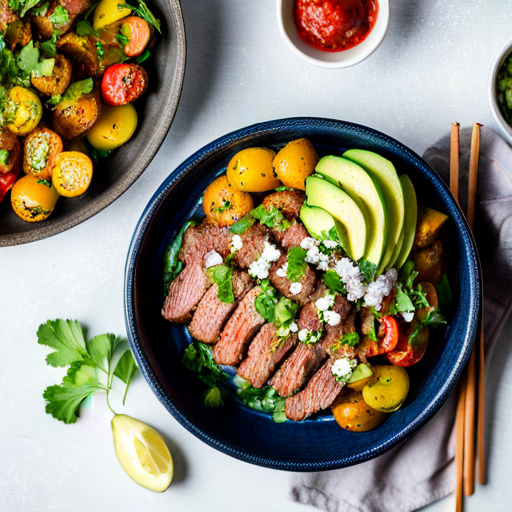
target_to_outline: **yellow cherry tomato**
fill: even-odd
[[[53,211],[59,196],[56,190],[49,181],[37,177],[32,175],[26,175],[18,180],[14,185],[11,192],[11,201],[13,209],[20,218],[28,222],[38,222],[47,218]]]
[[[115,22],[130,15],[132,9],[126,8],[118,9],[118,4],[126,3],[121,0],[101,0],[98,4],[94,11],[93,26],[94,30],[98,30],[105,26]]]
[[[277,176],[285,186],[302,190],[305,190],[305,179],[313,173],[318,162],[319,158],[312,144],[308,139],[302,138],[289,143],[279,151],[274,160],[273,165]]]
[[[33,92],[25,88],[17,86],[12,89],[9,94],[12,104],[8,110],[12,109],[13,119],[7,126],[11,131],[17,135],[25,136],[35,129],[42,117],[42,106],[39,97]]]
[[[408,393],[410,384],[407,372],[404,368],[397,366],[383,366],[379,365],[374,368],[373,380],[365,386],[362,392],[364,400],[367,404],[379,411],[386,412],[392,412],[397,410],[404,402]]]
[[[364,432],[372,430],[382,423],[386,416],[386,414],[371,407],[365,402],[361,393],[356,391],[350,391],[348,394],[342,393],[335,401],[332,406],[333,415],[338,424],[344,429],[355,432]]]
[[[227,177],[231,185],[240,191],[249,192],[262,192],[274,189],[280,185],[279,181],[275,176],[272,163],[275,156],[275,152],[269,149],[263,148],[249,148],[241,151],[234,155],[227,166]]]
[[[80,152],[70,151],[58,154],[53,171],[52,178],[53,184],[60,195],[67,197],[74,197],[83,194],[89,186],[92,178],[93,170],[93,166],[92,162],[88,156]]]
[[[132,136],[136,129],[138,120],[136,110],[131,103],[120,106],[109,106],[103,105],[100,118],[88,133],[87,138],[91,145],[99,150],[111,150],[120,146],[127,142]]]
[[[225,175],[213,181],[206,189],[203,196],[203,210],[210,223],[221,226],[228,226],[233,224],[253,209],[254,205],[253,200],[250,194],[235,189],[229,182]]]

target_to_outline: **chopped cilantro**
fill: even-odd
[[[353,347],[357,346],[359,344],[360,340],[359,334],[356,332],[349,332],[351,333],[344,334],[340,342],[343,345],[347,345]]]
[[[214,283],[218,285],[218,296],[219,300],[225,303],[234,303],[234,298],[232,282],[233,272],[232,268],[224,264],[212,266],[212,267],[207,270]]]
[[[40,61],[40,53],[38,48],[34,46],[32,39],[19,53],[16,59],[16,64],[19,69],[28,79],[32,76],[49,76],[52,74],[54,63],[54,59],[44,59]]]
[[[287,270],[287,278],[292,282],[299,282],[307,269],[307,264],[305,260],[307,254],[306,250],[300,247],[293,247],[288,251]]]
[[[285,297],[281,297],[277,304],[275,304],[274,319],[275,325],[279,328],[283,326],[288,326],[294,320],[297,313],[299,309],[299,304]]]
[[[84,80],[76,82],[70,85],[63,96],[61,95],[54,95],[48,100],[47,105],[51,107],[57,105],[63,101],[69,101],[74,102],[78,100],[81,96],[89,93],[93,90],[94,84],[92,77]]]
[[[285,218],[282,212],[278,209],[272,206],[267,210],[263,205],[259,205],[257,208],[253,209],[250,213],[253,217],[259,220],[261,224],[263,224],[270,228],[275,228],[281,231],[285,230],[290,226],[290,222]]]
[[[46,57],[55,57],[56,53],[56,45],[58,33],[55,29],[50,39],[41,43],[40,48],[43,53]]]
[[[376,275],[377,269],[377,265],[371,262],[361,258],[358,262],[360,273],[365,283],[368,283],[374,280]]]
[[[277,191],[293,191],[294,189],[290,187],[284,186],[285,185],[278,187],[273,190]]]
[[[82,36],[86,36],[91,35],[97,37],[99,36],[99,34],[92,26],[88,21],[82,20],[80,21],[79,21],[77,25],[76,30],[77,35]]]
[[[8,163],[10,154],[8,150],[2,149],[0,149],[0,163],[1,165],[5,165]]]
[[[260,285],[262,292],[256,297],[255,302],[255,308],[262,317],[269,323],[274,322],[275,318],[275,306],[277,298],[277,293],[276,289],[272,286],[268,280],[263,280]]]
[[[339,275],[333,270],[328,270],[324,275],[324,283],[331,291],[336,292],[342,294],[346,294],[346,290],[345,286],[342,282]]]
[[[255,220],[250,214],[248,214],[235,223],[230,227],[230,231],[235,234],[241,234],[245,233],[245,231],[254,224]]]
[[[54,12],[49,16],[49,20],[51,21],[54,26],[59,26],[65,24],[68,20],[69,22],[69,12],[63,7],[59,5],[58,4],[55,8]]]
[[[18,13],[21,18],[22,18],[33,8],[38,5],[41,0],[8,0],[8,3],[11,8]]]
[[[443,315],[435,311],[429,311],[424,321],[418,324],[416,328],[409,336],[409,344],[413,344],[414,340],[425,327],[429,327],[433,329],[437,327],[442,324],[446,324],[447,322]]]
[[[150,51],[146,49],[144,52],[137,57],[136,56],[135,62],[139,64],[140,64],[146,60],[150,57]]]
[[[222,213],[228,210],[232,207],[232,203],[223,199],[223,206],[219,207],[212,207],[211,210],[212,212],[217,213]]]

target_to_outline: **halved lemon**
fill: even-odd
[[[132,479],[140,485],[155,492],[164,492],[171,483],[174,471],[172,458],[168,448],[161,436],[155,429],[127,415],[117,415],[111,420],[116,454],[123,468]]]

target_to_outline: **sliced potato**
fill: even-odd
[[[71,32],[60,38],[57,44],[57,49],[68,57],[73,66],[74,76],[76,79],[94,77],[99,73],[99,66],[96,49],[87,36],[78,36],[75,32]]]
[[[51,76],[32,77],[31,81],[32,85],[42,93],[48,96],[61,95],[65,92],[70,83],[72,72],[72,66],[69,60],[62,55],[58,54],[55,57],[55,62]]]

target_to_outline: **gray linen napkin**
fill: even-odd
[[[292,500],[317,507],[328,512],[409,512],[431,503],[453,492],[455,487],[455,468],[454,464],[455,444],[454,423],[456,402],[454,393],[434,418],[412,439],[373,460],[348,468],[327,472],[293,474],[290,478],[289,493]],[[479,166],[476,223],[476,238],[482,264],[485,301],[485,323],[486,355],[488,362],[495,342],[512,307],[512,148],[490,129],[483,127],[481,133],[481,146]],[[448,183],[449,174],[450,137],[448,134],[427,150],[423,156]],[[459,191],[461,206],[466,212],[467,194],[467,183],[471,137],[471,128],[460,130],[460,168],[461,182]]]

